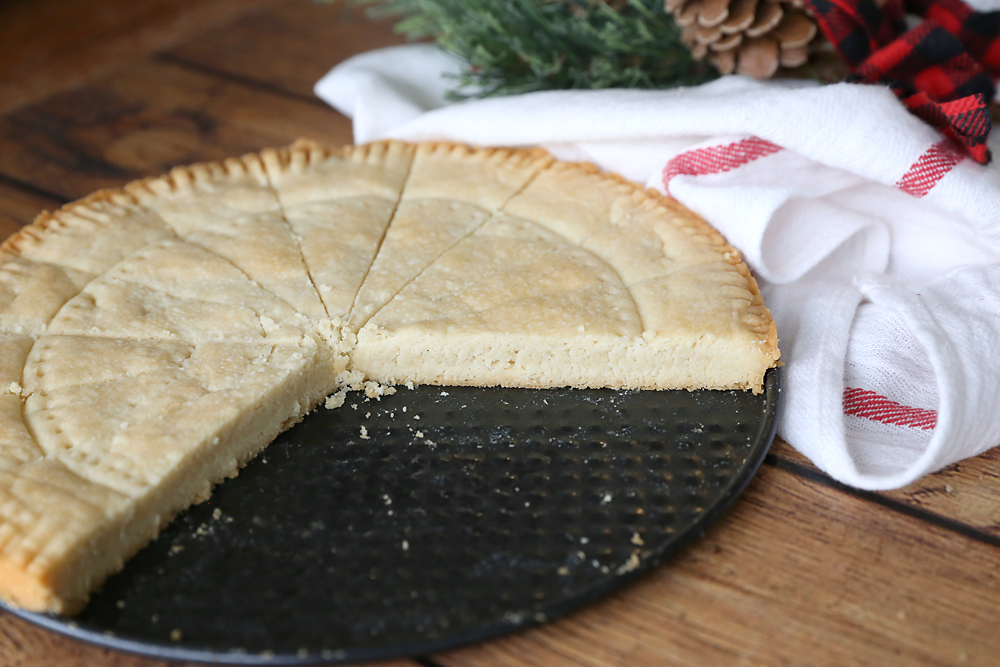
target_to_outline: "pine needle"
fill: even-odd
[[[372,17],[395,17],[395,30],[414,40],[431,39],[448,52],[468,63],[466,71],[459,76],[452,94],[454,98],[522,93],[550,89],[660,88],[699,84],[717,76],[711,66],[694,60],[680,38],[679,30],[663,8],[663,0],[353,0],[352,4],[368,5]]]

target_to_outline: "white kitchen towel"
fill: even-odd
[[[756,275],[776,320],[785,369],[779,434],[837,480],[863,489],[895,489],[956,461],[1000,444],[1000,355],[992,351],[1000,342],[1000,167],[977,165],[938,133],[908,113],[887,88],[844,84],[820,86],[804,82],[761,82],[733,76],[693,88],[659,91],[552,91],[451,103],[445,97],[461,65],[428,44],[368,52],[342,63],[316,84],[316,94],[354,120],[356,143],[391,137],[409,140],[453,140],[482,145],[543,145],[560,158],[586,160],[666,193],[702,215],[739,248]]]

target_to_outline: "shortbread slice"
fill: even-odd
[[[70,613],[82,607],[91,589],[152,537],[179,510],[206,497],[212,485],[237,472],[237,468],[339,386],[310,320],[245,276],[229,262],[196,245],[172,238],[143,248],[88,285],[59,312],[28,353],[19,385],[25,430],[34,437],[38,458],[7,467],[8,476],[0,476],[0,497],[16,499],[29,488],[34,513],[74,518],[72,530],[55,532],[48,518],[26,527],[7,512],[21,511],[16,501],[0,506],[0,526],[11,533],[0,550],[0,587],[7,599],[27,608]],[[80,480],[75,490],[46,493],[39,480],[24,483],[24,475],[42,472]],[[109,504],[95,506],[94,495],[106,498]],[[25,341],[11,341],[20,354]],[[8,426],[17,431],[20,415]]]
[[[283,215],[276,195],[270,186],[259,156],[249,155],[242,158],[175,168],[166,176],[141,180],[126,186],[127,191],[143,205],[163,219],[178,236],[198,244],[227,259],[253,280],[317,323],[327,316],[303,260],[300,249]]]
[[[315,344],[306,338],[302,347],[277,346],[259,372],[243,377],[239,388],[183,397],[156,389],[169,389],[171,385],[151,382],[172,374],[148,375],[145,387],[126,380],[117,392],[111,389],[95,392],[55,392],[49,401],[37,400],[35,393],[26,400],[27,417],[46,455],[0,474],[0,580],[5,600],[28,609],[73,615],[85,605],[91,591],[159,532],[179,510],[207,498],[213,485],[237,472],[239,467],[315,405],[331,390],[329,372],[313,360]],[[124,406],[137,399],[132,390],[141,391],[141,403],[164,401],[147,419],[123,429],[101,448],[94,446],[105,433],[84,431],[86,409],[113,420],[109,398]],[[57,473],[69,489],[59,489],[47,478]],[[94,359],[95,363],[113,364],[115,359]]]
[[[268,388],[282,385],[299,373],[309,374],[316,355],[315,342],[303,337],[298,343],[208,343],[181,349],[167,341],[128,341],[46,336],[40,340],[26,369],[45,372],[47,359],[64,350],[90,354],[72,369],[80,373],[74,380],[61,376],[49,382],[25,383],[30,393],[25,401],[24,417],[46,457],[58,461],[82,477],[137,499],[156,486],[189,456],[209,456],[211,440],[251,415],[247,411],[266,409],[256,403]],[[126,369],[98,382],[86,378],[101,376],[101,362],[143,354],[158,366],[137,374]],[[302,413],[296,412],[278,421],[296,420]],[[317,390],[319,394],[331,388],[327,383]],[[211,408],[212,412],[200,413],[201,408]]]
[[[399,205],[353,307],[346,327],[349,332],[355,332],[408,283],[450,248],[476,230],[493,214],[501,210],[507,201],[552,163],[552,157],[540,150],[476,149],[460,145],[438,143],[418,145]]]
[[[294,234],[309,272],[330,317],[339,320],[346,318],[379,246],[398,203],[414,152],[414,146],[397,142],[384,142],[332,151],[311,142],[300,140],[287,149],[263,151],[262,159],[272,186],[278,196],[284,215]]]

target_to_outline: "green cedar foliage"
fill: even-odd
[[[355,4],[369,5],[372,17],[396,16],[396,30],[413,39],[434,39],[440,47],[468,63],[452,94],[454,98],[522,93],[550,89],[657,88],[698,84],[717,76],[709,65],[693,60],[672,19],[665,14],[662,0],[356,0]]]

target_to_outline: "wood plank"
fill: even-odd
[[[81,642],[38,628],[12,615],[0,612],[0,664],[4,667],[197,667],[196,663],[182,662],[169,662],[101,648]],[[368,663],[369,667],[419,667],[419,663],[409,660],[394,660]]]
[[[994,537],[1000,538],[1000,519],[995,508],[1000,507],[1000,448],[994,448],[982,454],[953,464],[938,472],[924,477],[901,489],[878,492],[878,496],[916,510],[947,519]],[[812,471],[821,472],[812,462],[783,441],[776,440],[771,453],[775,456]]]
[[[625,591],[565,619],[501,639],[434,656],[445,667],[562,666],[627,667],[662,665],[806,665],[814,666],[991,664],[1000,651],[1000,637],[992,629],[1000,583],[1000,550],[771,466],[764,466],[742,500],[708,534],[673,561]]]
[[[311,97],[314,83],[336,64],[359,52],[405,43],[405,38],[392,32],[392,20],[373,21],[365,17],[364,9],[350,8],[339,2],[317,2],[313,0],[293,0],[277,5],[266,5],[223,28],[217,29],[168,49],[169,55],[244,78],[259,80],[272,86]]]
[[[1000,450],[994,448],[981,455],[958,462],[933,475],[924,478],[902,489],[882,493],[881,495],[961,522],[976,529],[1000,538],[1000,516],[996,510],[1000,505]]]
[[[135,178],[163,172],[176,165],[242,154],[269,146],[284,145],[303,135],[335,146],[352,142],[350,122],[332,109],[169,64],[149,61],[123,67],[115,75],[0,117],[0,173],[71,200],[101,188],[117,186]]]
[[[0,112],[39,100],[52,93],[79,85],[125,62],[230,21],[270,0],[143,0],[139,2],[124,2],[120,0],[22,0],[0,3]]]

